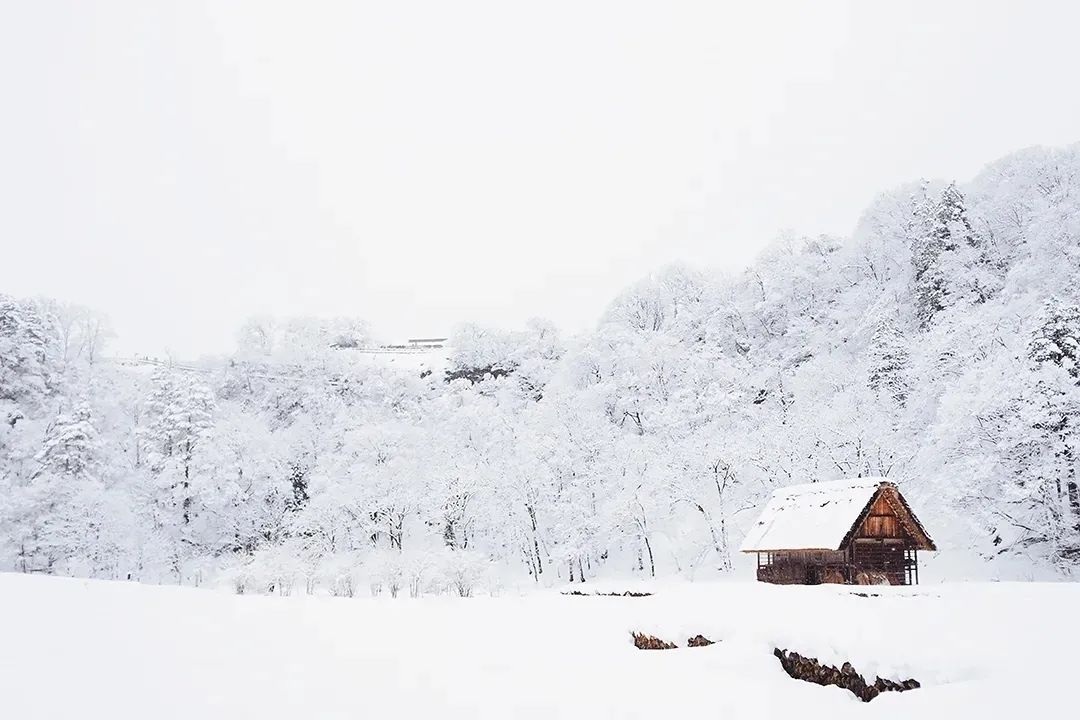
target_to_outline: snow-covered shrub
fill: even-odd
[[[359,554],[354,552],[344,552],[326,556],[320,560],[318,575],[320,583],[326,587],[331,595],[338,597],[354,597],[362,577],[362,562]]]
[[[484,586],[490,576],[490,563],[487,558],[475,551],[461,550],[449,550],[442,553],[440,558],[441,574],[445,580],[448,591],[461,597],[471,597],[478,586]]]
[[[307,565],[297,553],[297,549],[292,543],[279,546],[269,546],[260,550],[255,553],[249,566],[252,588],[267,594],[276,594],[282,596],[291,596],[298,582],[306,582],[309,575],[306,571]]]
[[[391,597],[396,598],[400,592],[404,581],[404,574],[403,561],[400,552],[394,550],[380,549],[369,556],[364,566],[371,587],[372,595],[379,595],[384,590],[389,593]]]

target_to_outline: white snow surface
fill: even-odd
[[[1071,652],[1080,642],[1080,626],[1071,620],[1080,604],[1080,584],[979,583],[901,588],[785,587],[746,583],[656,584],[652,598],[568,597],[551,590],[491,597],[419,599],[237,596],[221,591],[0,573],[3,651],[0,655],[0,717],[16,719],[255,718],[649,718],[678,717],[761,718],[1002,718],[1059,716],[1074,706]],[[866,705],[844,690],[789,679],[771,652],[778,645],[837,664],[849,659],[863,675],[918,679],[924,687],[905,693],[887,693]],[[687,637],[700,633],[718,642],[710,647],[640,652],[630,642],[635,629],[684,645]],[[585,585],[586,590],[618,589]]]
[[[803,484],[786,487],[774,491],[757,521],[748,532],[741,547],[742,552],[796,549],[838,550],[843,539],[885,478],[858,478],[835,481]]]

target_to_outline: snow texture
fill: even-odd
[[[646,598],[566,597],[552,591],[490,597],[406,600],[244,596],[188,588],[0,574],[4,613],[0,659],[0,717],[21,720],[76,718],[120,720],[410,718],[714,718],[886,719],[1065,717],[1075,704],[1075,672],[1070,656],[1080,642],[1080,626],[1070,620],[1080,602],[1080,584],[973,583],[875,589],[867,598],[841,586],[785,587],[748,583],[655,584]],[[923,687],[907,693],[888,693],[865,705],[846,690],[791,680],[771,652],[780,646],[837,666],[848,660],[865,676],[918,679]],[[640,651],[630,643],[633,629],[677,643],[678,650]],[[710,647],[686,648],[687,639],[699,633],[718,642]]]
[[[774,491],[756,523],[748,532],[741,547],[742,552],[801,549],[839,550],[841,542],[884,480],[883,478],[857,478],[835,481],[804,484],[786,487]]]

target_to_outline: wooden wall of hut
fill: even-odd
[[[888,497],[894,491],[887,489],[875,499],[870,511],[856,534],[857,538],[879,538],[904,539],[908,536],[897,514],[893,504],[899,505],[899,500]]]
[[[886,576],[890,585],[902,585],[907,584],[906,571],[905,545],[903,541],[898,539],[877,539],[861,538],[855,540],[852,550],[853,566],[858,569],[882,573]]]
[[[766,557],[759,558],[757,577],[759,581],[777,584],[820,584],[826,582],[843,582],[846,578],[847,554],[843,551],[817,550],[793,550],[761,554]]]

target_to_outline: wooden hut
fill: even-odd
[[[757,554],[757,577],[759,581],[780,584],[817,584],[825,582],[908,585],[918,583],[918,550],[936,550],[935,545],[895,485],[880,478],[860,478],[848,480],[791,486],[775,491],[741,547],[741,552]]]

